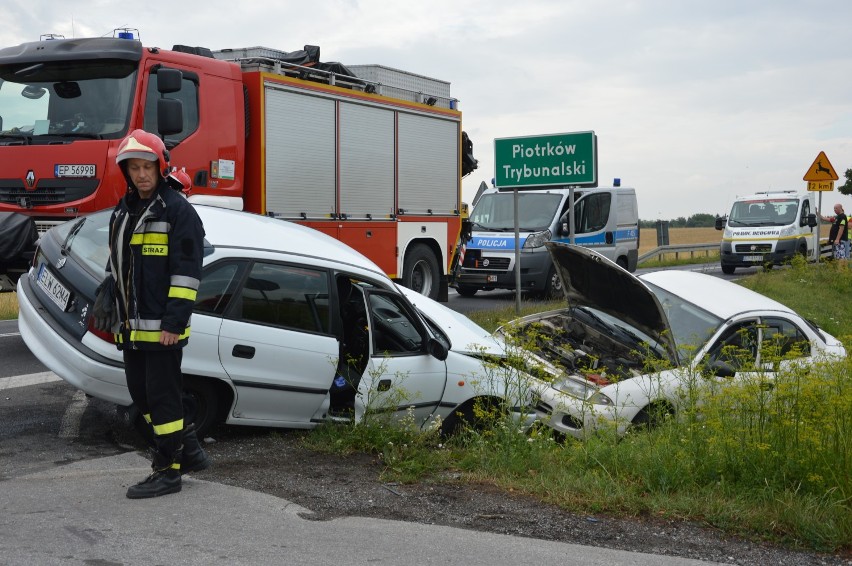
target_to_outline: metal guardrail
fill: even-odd
[[[697,251],[702,253],[708,257],[712,251],[719,252],[719,242],[714,243],[698,244],[687,244],[660,246],[653,249],[639,256],[637,264],[640,264],[656,257],[657,261],[662,261],[663,257],[667,255],[674,254],[674,260],[680,259],[681,255],[688,253],[690,258],[694,258]]]
[[[659,246],[639,256],[637,262],[639,264],[655,258],[659,261],[663,260],[664,256],[674,254],[674,259],[677,260],[681,258],[681,254],[689,254],[689,258],[694,258],[697,253],[702,253],[709,257],[710,253],[714,251],[718,253],[720,244],[717,242],[712,243],[698,244],[687,244]],[[820,244],[820,257],[826,259],[832,257],[832,246],[824,239]]]

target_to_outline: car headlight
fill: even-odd
[[[582,379],[566,376],[553,381],[552,386],[556,390],[589,403],[597,405],[614,405],[613,401],[606,395],[601,392],[596,386]]]
[[[733,231],[726,227],[723,232],[723,239],[729,239],[733,238]]]
[[[599,391],[597,391],[589,397],[588,402],[592,404],[599,405],[605,405],[609,406],[613,405],[613,401],[607,396]]]
[[[527,237],[524,243],[523,248],[529,248],[529,249],[541,247],[547,242],[551,240],[552,234],[549,229],[544,231],[531,234]]]

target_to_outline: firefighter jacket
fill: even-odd
[[[109,226],[110,258],[107,270],[113,273],[119,316],[119,326],[115,337],[118,348],[151,349],[171,349],[183,347],[187,342],[190,332],[190,319],[201,278],[204,238],[203,225],[195,210],[183,195],[172,189],[161,180],[157,188],[147,202],[141,200],[135,190],[128,192],[113,211]],[[178,343],[172,346],[164,346],[159,343],[162,330],[180,335]]]

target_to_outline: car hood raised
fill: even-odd
[[[678,361],[677,352],[668,320],[657,298],[638,278],[600,254],[588,248],[567,244],[547,242],[546,246],[557,269],[569,307],[585,306],[599,310],[640,330],[666,347],[672,362]]]

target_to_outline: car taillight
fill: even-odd
[[[115,343],[114,334],[102,331],[95,328],[94,323],[94,317],[90,317],[88,324],[88,331],[96,336],[102,340],[113,344]]]

